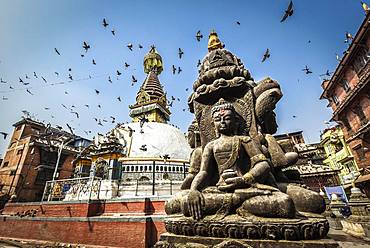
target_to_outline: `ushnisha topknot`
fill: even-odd
[[[235,110],[232,104],[231,103],[226,101],[222,98],[220,98],[218,102],[213,106],[211,112],[212,110],[212,115],[214,115],[214,113],[219,112],[221,110],[233,110],[233,111]]]

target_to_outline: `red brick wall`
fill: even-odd
[[[124,221],[98,221],[90,219],[85,221],[66,221],[36,220],[20,219],[2,217],[0,220],[0,236],[25,239],[35,239],[69,243],[124,247],[148,247],[154,245],[161,233],[166,232],[162,221]]]

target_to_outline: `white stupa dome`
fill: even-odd
[[[125,140],[124,145],[126,145],[127,157],[136,158],[158,158],[166,155],[171,159],[189,160],[191,151],[191,149],[184,134],[177,128],[168,124],[155,122],[145,122],[141,129],[139,122],[133,122],[118,127],[123,135],[123,139]]]

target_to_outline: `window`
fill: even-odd
[[[364,67],[367,62],[369,58],[368,53],[369,51],[367,47],[363,45],[357,54],[357,56],[353,63],[353,66],[357,74],[363,67]]]
[[[344,90],[347,92],[351,90],[350,86],[348,82],[345,78],[342,78],[341,82],[340,83]]]
[[[19,155],[23,153],[23,149],[21,149],[17,151],[17,155]]]
[[[11,170],[10,172],[10,176],[12,176],[16,175],[16,170]]]
[[[16,131],[22,130],[21,129],[22,126],[17,126]]]
[[[332,98],[333,100],[336,105],[340,104],[339,103],[339,100],[337,96],[334,94],[333,93]]]
[[[5,167],[9,166],[9,161],[7,161],[3,163],[3,167]]]
[[[143,171],[143,166],[140,166],[140,171]]]
[[[359,160],[363,160],[365,158],[365,154],[364,149],[365,148],[362,147],[358,148],[355,150],[359,158]]]

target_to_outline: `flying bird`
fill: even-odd
[[[179,75],[181,71],[182,73],[182,70],[180,66],[178,68],[178,73]]]
[[[110,122],[115,123],[116,118],[112,116],[109,117],[113,120]]]
[[[143,144],[139,149],[143,151],[147,151],[147,149],[146,144]]]
[[[58,78],[59,74],[58,72],[54,72]]]
[[[128,47],[131,52],[133,47],[133,46],[130,42],[128,45],[127,43],[127,49]]]
[[[66,125],[68,128],[70,132],[70,133],[74,134],[73,129],[67,122]]]
[[[23,82],[22,78],[19,77],[19,81],[20,83],[24,83],[24,80]]]
[[[291,117],[295,118],[298,116],[294,115]]]
[[[236,24],[240,26],[242,24],[238,21],[236,21]]]
[[[91,48],[90,45],[89,46],[85,40],[83,43],[83,47],[85,50],[85,52],[89,51],[87,50]]]
[[[172,66],[172,73],[175,74],[177,69],[176,68],[173,64]]]
[[[36,73],[37,72],[33,72],[34,77],[37,78],[38,78],[38,77]]]
[[[288,17],[293,15],[293,3],[291,0],[286,10],[285,11],[284,15],[281,20],[280,22],[284,22]]]
[[[71,113],[75,114],[78,119],[79,117],[79,113],[75,111],[71,111]]]
[[[203,35],[202,35],[200,30],[199,30],[196,35],[196,38],[199,43],[200,41],[203,37]]]
[[[105,18],[103,18],[102,24],[104,27],[105,28],[110,25],[107,23]]]
[[[8,82],[4,81],[1,77],[0,80],[0,82],[2,83],[6,83]]]
[[[132,77],[132,82],[135,83],[137,82],[137,80],[134,76],[133,74]]]
[[[96,63],[94,59],[92,59],[92,64],[95,65],[96,65]]]
[[[117,99],[120,103],[122,101],[120,97],[121,96],[117,97]]]
[[[138,45],[139,49],[142,49],[144,47],[140,44]]]
[[[130,64],[129,65],[126,61],[124,64],[125,68],[127,68],[131,65]]]
[[[262,63],[268,58],[270,58],[270,53],[269,48],[267,48],[263,56]]]
[[[68,78],[71,80],[73,80],[73,78],[71,74],[69,74]]]
[[[112,82],[111,77],[109,75],[108,80],[111,84]]]
[[[129,137],[132,137],[133,132],[135,132],[135,130],[134,130],[129,126],[128,125]]]
[[[197,66],[198,68],[201,64],[201,62],[199,58],[198,60]]]
[[[88,108],[89,108],[89,105],[87,104],[83,105]]]
[[[59,55],[61,55],[59,51],[58,52],[57,48],[54,48],[55,52]]]
[[[4,96],[3,95],[2,100],[8,100],[8,98]]]
[[[180,47],[178,50],[179,59],[180,58],[181,59],[184,53]]]
[[[326,73],[319,75],[320,76],[326,76],[330,77],[331,75],[331,71],[330,73],[328,69],[326,72]]]
[[[98,108],[101,108],[101,106],[102,105],[98,104]]]
[[[111,32],[114,37],[115,35],[115,30],[113,29],[112,28]]]
[[[142,128],[145,123],[150,121],[148,119],[146,116],[144,116],[139,119],[140,121],[140,128]]]
[[[119,70],[118,70],[116,72],[118,77],[119,76],[122,74]]]
[[[7,137],[8,133],[2,132],[0,132],[1,136],[2,134],[3,136],[4,141]]]
[[[28,89],[25,90],[31,95],[35,95]]]
[[[313,72],[311,71],[310,70],[307,65],[306,65],[304,69],[302,69],[303,72],[304,70],[306,74],[309,74]]]
[[[26,73],[25,78],[28,79],[29,79],[28,75]]]
[[[99,90],[95,89],[95,92],[97,95],[101,92]]]

